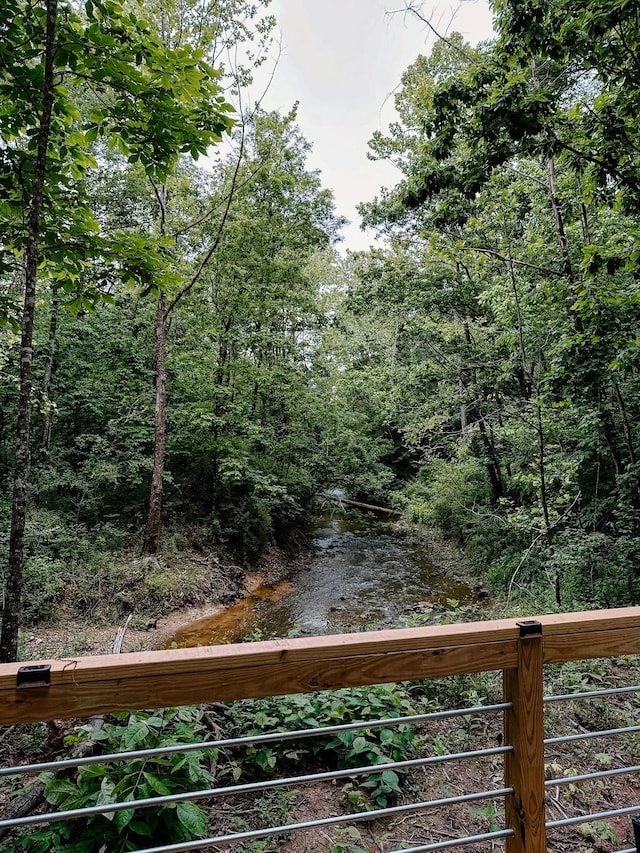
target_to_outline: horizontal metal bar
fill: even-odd
[[[177,753],[183,753],[203,750],[226,749],[242,746],[316,737],[334,734],[338,732],[377,728],[461,716],[484,714],[510,709],[512,703],[498,703],[498,704],[436,712],[411,716],[362,721],[333,726],[319,727],[283,732],[274,732],[259,735],[169,746],[151,749],[114,753],[104,755],[0,768],[0,778],[11,775],[24,775],[113,762],[117,761],[141,759]]]
[[[512,786],[505,788],[437,800],[428,801],[344,815],[335,816],[304,822],[220,836],[139,850],[135,853],[180,853],[225,843],[249,840],[293,832],[298,830],[356,822],[364,820],[369,821],[384,817],[422,810],[438,806],[448,806],[470,801],[499,798],[514,793]]]
[[[59,822],[80,817],[161,806],[166,804],[242,794],[319,781],[327,781],[389,770],[431,765],[445,762],[507,753],[513,751],[509,745],[496,748],[377,764],[320,773],[276,779],[167,795],[115,803],[111,803],[70,810],[39,814],[4,820],[0,820],[0,828],[5,828]]]
[[[548,703],[578,699],[594,698],[640,692],[640,685],[627,687],[603,689],[595,691],[584,692],[579,692],[570,694],[558,695],[552,695],[544,697],[543,702]]]
[[[614,851],[614,853],[637,853],[637,849],[635,846],[632,848],[625,848],[624,850]]]
[[[452,848],[485,841],[490,841],[513,837],[516,833],[511,829],[504,830],[481,834],[471,836],[467,836],[440,842],[436,842],[409,848],[403,848],[392,851],[392,853],[427,853],[427,851],[433,851]]]
[[[640,725],[637,726],[623,727],[612,729],[596,731],[564,736],[560,736],[551,738],[544,738],[544,746],[583,740],[599,737],[603,737],[640,732]]]
[[[629,807],[573,817],[550,821],[546,823],[546,828],[553,828],[591,821],[611,817],[626,815],[632,815],[640,812],[640,805]]]
[[[640,772],[640,766],[628,766],[630,767],[617,768],[573,776],[554,779],[545,781],[545,787],[553,787],[578,782],[610,777],[627,773],[635,773]]]

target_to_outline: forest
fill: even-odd
[[[296,104],[283,113],[270,112],[244,94],[270,51],[276,24],[265,2],[168,0],[17,3],[0,0],[0,436],[1,568],[4,586],[0,660],[17,659],[21,626],[55,619],[61,604],[91,617],[91,587],[132,554],[155,560],[154,590],[172,589],[162,559],[172,549],[225,543],[245,565],[303,528],[318,491],[339,488],[355,499],[392,506],[407,524],[437,529],[460,546],[494,597],[539,612],[634,604],[640,598],[639,334],[640,194],[640,5],[634,0],[493,0],[496,39],[474,47],[452,32],[407,68],[395,96],[396,122],[370,140],[370,156],[395,163],[400,180],[360,207],[363,223],[379,235],[369,252],[343,252],[333,197],[306,161],[310,144],[296,123]]]

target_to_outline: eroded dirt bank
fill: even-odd
[[[242,641],[245,636],[272,636],[311,635],[393,627],[417,618],[422,625],[436,620],[452,599],[468,606],[486,600],[487,594],[470,574],[461,551],[436,536],[367,516],[333,517],[320,518],[307,546],[290,552],[273,546],[250,570],[238,565],[230,553],[201,553],[188,549],[168,561],[132,557],[128,563],[118,565],[119,581],[102,597],[108,600],[88,619],[74,618],[72,607],[63,608],[60,621],[54,626],[37,626],[25,631],[23,641],[25,659],[111,653],[116,632],[130,611],[132,617],[124,638],[122,652]],[[116,613],[113,606],[115,598],[121,599]]]

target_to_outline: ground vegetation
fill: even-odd
[[[340,225],[331,194],[306,161],[310,144],[296,124],[296,106],[273,113],[242,99],[274,27],[265,4],[160,2],[137,11],[115,2],[0,2],[0,488],[3,601],[0,659],[36,656],[33,629],[68,614],[99,624],[134,614],[142,631],[169,609],[238,597],[246,568],[276,547],[299,548],[316,493],[338,489],[361,501],[389,505],[416,528],[435,529],[461,548],[505,613],[542,612],[635,604],[640,601],[639,263],[638,10],[636,2],[495,0],[496,39],[473,48],[452,32],[408,67],[396,95],[397,121],[371,138],[370,155],[396,163],[402,177],[360,210],[380,239],[368,252],[339,254]],[[220,709],[141,714],[110,720],[100,736],[82,729],[71,738],[94,738],[104,749],[148,738],[200,737],[204,728],[270,727],[301,718],[350,717],[354,709],[427,707],[439,701],[437,686],[277,700]],[[292,760],[317,767],[318,751],[258,751],[239,757],[195,755],[192,764],[145,768],[124,764],[112,775],[44,779],[51,805],[86,803],[139,791],[181,791],[186,779],[204,785],[218,774],[253,779]],[[144,821],[126,810],[108,828],[123,845],[194,838],[207,830],[207,812],[185,806]],[[361,753],[382,760],[412,751],[417,742],[469,736],[407,730],[394,737],[322,744],[336,767],[347,768]],[[339,795],[358,808],[391,801],[425,780],[382,771],[367,782],[355,779]],[[96,823],[72,838],[59,828],[24,841],[28,849],[94,850],[105,837]],[[396,827],[387,825],[332,837],[328,849],[356,851],[394,839]],[[620,827],[586,826],[583,849],[607,850]],[[573,675],[588,684],[618,679],[620,661]],[[6,744],[37,752],[37,736],[21,729]],[[291,795],[252,809],[299,810]],[[580,792],[556,797],[559,813],[578,807]],[[194,162],[216,145],[213,169]],[[556,773],[566,772],[575,758],[559,753]],[[489,688],[462,682],[456,688],[466,696]],[[492,826],[495,813],[475,815],[478,826]],[[599,708],[621,719],[632,707]],[[408,13],[425,19],[419,3],[410,2]],[[232,64],[240,44],[248,63]]]

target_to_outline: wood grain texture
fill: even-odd
[[[511,668],[515,666],[520,630],[514,619],[483,622],[241,644],[88,657],[58,661],[40,661],[51,664],[51,687],[16,689],[17,664],[0,664],[0,725],[97,714],[115,710],[158,707],[263,696]],[[542,616],[545,663],[619,654],[640,653],[640,607],[617,610]]]
[[[623,655],[640,654],[640,627],[620,627],[590,632],[577,636],[570,633],[560,634],[551,637],[545,634],[544,647],[544,663],[558,663],[575,660]]]
[[[199,659],[200,667],[168,667],[161,672],[141,674],[135,666],[118,670],[102,668],[99,672],[102,677],[96,678],[96,670],[87,672],[78,663],[52,673],[51,687],[18,689],[14,686],[0,691],[0,725],[87,716],[98,713],[249,698],[435,677],[446,675],[502,669],[517,664],[517,640],[475,645],[471,657],[469,647],[443,647],[405,652],[392,652],[321,660],[272,662],[257,664],[248,655],[244,666],[220,667],[217,660]]]
[[[505,712],[504,741],[513,745],[513,752],[505,754],[505,786],[513,786],[514,794],[505,799],[505,823],[516,833],[506,841],[506,853],[546,853],[544,766],[543,660],[543,639],[541,635],[523,637],[520,643],[517,668],[506,669],[504,673],[504,699],[512,703],[513,708]]]

